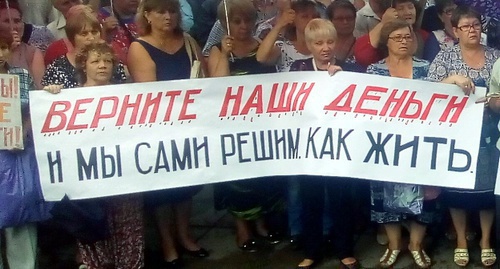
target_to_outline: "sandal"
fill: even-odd
[[[466,267],[469,262],[469,254],[468,249],[456,248],[454,251],[454,263],[461,267]]]
[[[490,248],[491,249],[482,249],[481,252],[481,261],[484,266],[488,267],[493,265],[496,261],[496,255],[494,250]]]
[[[431,260],[430,258],[422,248],[421,250],[411,251],[410,251],[412,255],[416,265],[420,268],[429,268],[431,264]]]
[[[392,266],[396,261],[400,252],[400,250],[392,250],[388,248],[380,259],[380,264],[382,268],[388,268]]]

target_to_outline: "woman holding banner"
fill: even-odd
[[[275,72],[275,66],[259,63],[256,58],[256,54],[261,42],[252,36],[257,15],[257,11],[251,2],[246,0],[223,0],[218,9],[218,17],[228,34],[223,38],[222,42],[212,47],[208,60],[209,74],[213,77],[233,76],[240,75],[271,73]],[[225,207],[236,219],[236,241],[239,248],[244,251],[255,252],[258,248],[252,232],[251,224],[255,224],[257,235],[266,238],[271,243],[279,243],[276,234],[270,232],[264,220],[265,215],[278,208],[281,204],[281,193],[274,188],[277,187],[272,178],[243,180],[215,185],[216,197],[216,207],[220,208]]]
[[[394,265],[402,249],[401,240],[401,223],[405,220],[410,220],[409,228],[410,240],[408,248],[418,268],[430,268],[431,260],[424,250],[422,245],[427,226],[433,222],[436,203],[435,199],[439,194],[438,189],[415,185],[372,182],[371,187],[371,198],[372,202],[371,215],[371,220],[384,226],[389,242],[388,247],[380,260],[380,265],[384,268],[388,268]],[[429,65],[427,61],[418,59],[413,57],[414,35],[411,25],[405,21],[397,19],[384,24],[380,32],[380,45],[385,48],[388,56],[381,61],[368,67],[367,73],[410,79],[424,79],[427,75]],[[425,193],[425,200],[419,206],[417,210],[411,208],[387,209],[386,204],[387,197],[383,194],[405,188],[419,195]]]
[[[5,238],[6,262],[10,268],[22,268],[35,269],[37,256],[37,228],[35,222],[50,219],[49,208],[43,201],[38,175],[38,171],[31,131],[31,123],[29,109],[29,91],[35,90],[34,82],[27,70],[10,66],[7,62],[11,52],[10,47],[11,41],[0,36],[0,74],[17,75],[19,79],[22,118],[23,124],[23,139],[24,149],[0,150],[0,184],[1,188],[0,195],[0,226],[4,234],[1,238]],[[4,267],[0,256],[0,268]]]
[[[316,265],[321,258],[321,248],[323,233],[323,216],[325,201],[328,205],[330,215],[331,213],[334,228],[331,232],[333,236],[332,240],[335,246],[338,257],[341,263],[340,269],[356,269],[361,267],[353,255],[353,227],[351,209],[351,193],[350,179],[346,178],[311,176],[299,176],[300,191],[302,204],[303,240],[305,252],[305,258],[296,268],[311,268]],[[335,65],[334,50],[337,37],[336,29],[330,21],[323,19],[313,19],[305,27],[306,44],[313,57],[305,60],[297,60],[291,66],[290,71],[323,71],[328,70],[331,75],[343,69],[339,66]]]
[[[454,262],[460,266],[466,266],[469,261],[469,255],[466,237],[466,211],[479,211],[480,224],[482,237],[480,241],[481,253],[481,262],[486,266],[492,266],[496,261],[496,256],[491,244],[491,231],[494,219],[495,200],[493,192],[498,164],[498,150],[494,147],[499,135],[497,125],[499,116],[486,107],[484,111],[483,123],[477,168],[476,185],[474,190],[450,189],[445,189],[443,193],[443,199],[446,205],[450,208],[450,212],[457,236],[457,247],[454,253]],[[451,22],[454,33],[459,40],[458,44],[446,50],[441,50],[432,63],[429,70],[429,78],[436,81],[451,82],[459,79],[458,83],[468,94],[477,86],[485,87],[490,79],[492,67],[496,59],[500,58],[500,51],[481,45],[480,40],[482,27],[480,14],[472,8],[461,6],[452,13]]]
[[[303,0],[293,1],[280,14],[274,26],[262,41],[256,53],[256,60],[263,64],[271,64],[276,66],[277,72],[286,72],[290,71],[290,67],[294,61],[311,58],[311,54],[307,47],[304,34],[307,23],[313,19],[320,17],[316,7],[315,1]],[[291,241],[297,247],[301,247],[301,242],[302,225],[301,220],[302,208],[299,188],[299,179],[295,176],[289,176],[287,182],[287,197],[288,231],[291,237]],[[325,233],[328,233],[330,219],[325,218]]]
[[[88,242],[79,242],[79,249],[83,263],[90,269],[113,268],[144,268],[144,252],[142,195],[138,194],[131,194],[112,197],[103,199],[109,233],[109,238],[92,243]],[[103,86],[110,85],[113,72],[117,66],[118,62],[111,47],[103,42],[98,43],[91,43],[84,47],[80,53],[76,55],[75,61],[76,69],[79,78],[79,84],[83,87]],[[53,93],[59,93],[61,89],[61,85],[49,85],[43,89]]]
[[[128,55],[128,65],[133,82],[165,81],[194,78],[202,76],[205,72],[205,64],[199,48],[193,38],[181,30],[181,14],[179,2],[175,0],[143,0],[139,5],[136,20],[140,37],[131,44]],[[161,236],[164,264],[165,268],[179,268],[182,264],[180,252],[177,248],[177,240],[182,251],[192,256],[202,258],[209,256],[209,252],[200,246],[191,236],[189,220],[191,215],[192,197],[201,190],[202,186],[187,187],[155,191],[145,194],[145,205],[152,210]]]

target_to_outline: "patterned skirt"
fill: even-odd
[[[89,244],[78,243],[80,253],[84,263],[88,269],[132,269],[130,268],[139,269],[144,268],[144,258],[143,213],[142,195],[138,194],[134,194],[115,197],[107,198],[107,212],[110,235],[108,239]]]

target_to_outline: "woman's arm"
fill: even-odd
[[[232,50],[228,44],[232,37],[226,36],[223,40],[221,44],[222,51],[217,46],[213,46],[210,52],[208,59],[208,69],[210,77],[218,77],[229,76],[230,74],[229,64],[229,60],[228,56]]]
[[[259,46],[258,50],[256,54],[256,58],[258,62],[266,64],[275,64],[278,58],[281,54],[281,50],[275,44],[283,28],[290,24],[294,22],[295,16],[295,11],[291,9],[288,9],[280,15],[277,22],[275,26],[267,35]]]
[[[370,42],[370,35],[368,34],[360,37],[355,41],[354,49],[353,50],[355,58],[357,63],[366,68],[369,65],[377,62],[383,58],[380,54],[377,48],[373,46]]]
[[[491,78],[489,88],[490,94],[500,94],[500,60],[497,60],[493,67],[493,68],[491,72]],[[500,113],[500,98],[498,97],[494,97],[489,100],[489,105],[492,110],[497,113]]]
[[[42,79],[44,75],[45,71],[45,67],[43,55],[41,51],[37,48],[35,51],[31,65],[32,70],[32,74],[35,84],[37,90],[39,90],[43,88],[42,83]]]
[[[133,42],[129,49],[127,61],[128,63],[128,69],[132,78],[133,82],[149,82],[157,80],[156,73],[156,66],[149,54],[143,46],[138,42]]]

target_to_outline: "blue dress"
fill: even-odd
[[[442,197],[445,204],[451,208],[460,208],[468,210],[479,210],[495,208],[495,201],[493,192],[495,184],[496,174],[498,164],[498,151],[495,146],[495,141],[498,140],[499,134],[497,126],[498,122],[498,115],[491,113],[487,107],[484,114],[481,135],[481,139],[478,159],[477,163],[476,184],[474,190],[470,190],[445,188]],[[460,45],[456,45],[451,48],[439,52],[429,68],[429,79],[436,81],[441,81],[451,75],[460,75],[468,77],[473,81],[476,86],[486,87],[490,81],[491,71],[495,62],[500,56],[500,51],[489,47],[484,47],[485,53],[485,62],[484,66],[478,69],[473,68],[467,65],[462,56]]]
[[[424,202],[421,214],[415,215],[406,214],[402,213],[388,212],[384,209],[384,182],[379,182],[371,181],[371,221],[381,224],[397,223],[407,219],[412,219],[422,224],[429,224],[433,222],[435,217],[435,208],[436,204],[434,200],[424,201]],[[426,79],[429,68],[429,62],[418,58],[413,58],[413,79]],[[366,73],[384,76],[390,76],[390,72],[386,63],[385,59],[369,66]]]

